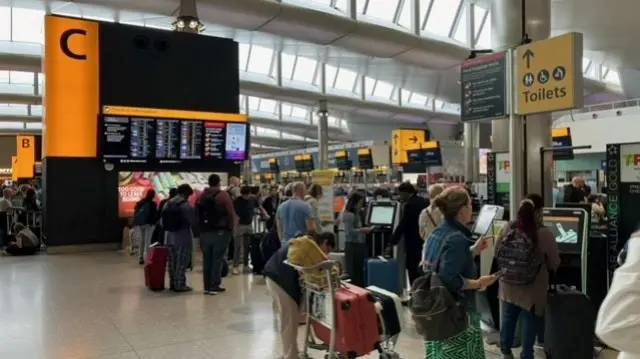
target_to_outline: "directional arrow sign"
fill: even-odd
[[[517,66],[514,84],[518,91],[515,113],[521,115],[550,112],[576,108],[582,106],[584,97],[583,92],[583,76],[582,69],[583,39],[581,33],[570,33],[560,36],[524,45],[517,48],[516,58]]]
[[[397,129],[392,132],[392,152],[391,150],[392,158],[392,163],[397,164],[404,164],[408,163],[407,150],[410,149],[415,149],[416,144],[429,140],[428,130],[422,129]]]
[[[523,55],[523,60],[526,61],[526,68],[529,69],[530,69],[531,63],[531,61],[535,56],[531,49],[526,49],[526,50]]]

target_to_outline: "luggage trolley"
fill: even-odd
[[[305,340],[301,357],[309,359],[308,348],[326,351],[325,359],[353,359],[354,357],[336,351],[336,330],[334,326],[337,319],[334,305],[336,292],[343,284],[340,278],[340,273],[333,270],[339,262],[327,260],[310,267],[300,267],[285,260],[286,264],[294,268],[300,275],[304,303],[307,305],[307,312],[304,333]],[[380,341],[374,349],[378,350],[380,359],[400,359],[399,355],[394,351],[398,335],[391,337],[387,336],[384,321],[378,312],[378,321],[381,333]],[[312,320],[327,326],[330,331],[330,340],[328,344],[320,344],[316,340],[310,324]]]

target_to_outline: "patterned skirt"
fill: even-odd
[[[469,321],[469,325],[465,331],[453,337],[443,341],[425,341],[425,359],[485,359],[485,355],[482,331],[480,325],[480,317],[478,313],[473,312],[468,315]]]

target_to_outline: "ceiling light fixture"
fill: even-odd
[[[176,31],[184,31],[202,33],[206,28],[204,24],[198,19],[192,16],[179,16],[176,21],[172,22],[172,28]]]

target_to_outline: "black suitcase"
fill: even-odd
[[[402,311],[402,303],[400,298],[396,294],[375,286],[370,286],[366,288],[375,299],[376,303],[376,309],[380,318],[385,323],[381,323],[380,332],[382,340],[399,335],[402,330]],[[382,328],[382,324],[384,324],[384,328]]]
[[[596,309],[591,300],[584,293],[562,288],[549,293],[547,307],[545,314],[544,348],[547,359],[594,359],[594,339],[596,316]]]

